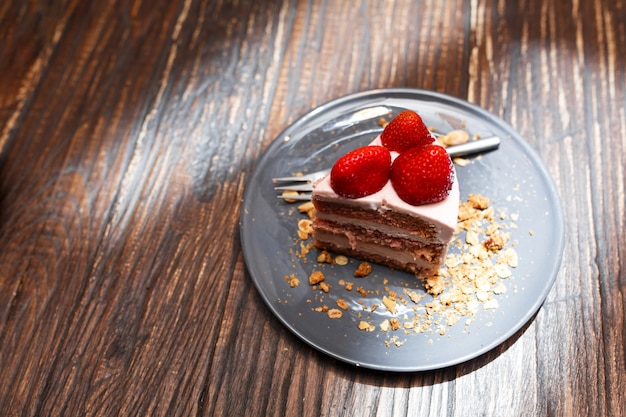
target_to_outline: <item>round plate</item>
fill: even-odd
[[[564,242],[564,225],[560,203],[554,186],[545,168],[533,150],[511,127],[490,113],[469,103],[446,95],[415,89],[387,89],[363,92],[338,99],[314,109],[286,129],[269,147],[259,161],[245,191],[240,222],[241,239],[245,261],[253,281],[262,297],[276,317],[297,336],[315,348],[335,358],[358,366],[389,371],[420,371],[437,369],[461,363],[489,351],[510,337],[534,316],[549,292],[559,270]],[[499,149],[471,159],[469,166],[456,166],[462,201],[472,192],[491,198],[496,208],[520,215],[510,232],[519,260],[512,277],[506,280],[507,291],[497,297],[498,309],[479,310],[474,321],[468,325],[462,320],[447,328],[443,336],[436,331],[397,335],[402,345],[389,343],[391,333],[378,330],[371,332],[359,330],[357,324],[366,316],[360,303],[364,300],[356,290],[347,291],[341,287],[340,280],[356,282],[353,272],[359,261],[350,259],[351,266],[317,265],[315,249],[305,257],[298,256],[297,219],[303,217],[294,206],[279,199],[271,178],[330,167],[336,159],[351,149],[367,144],[381,132],[380,117],[388,120],[404,109],[412,109],[418,112],[428,126],[440,132],[462,129],[482,137],[498,136],[503,140]],[[382,297],[391,289],[401,294],[408,282],[419,292],[424,292],[420,282],[409,274],[374,265],[373,273],[355,284],[376,290],[366,296],[367,302],[382,305]],[[333,307],[340,296],[351,306],[340,319],[333,319],[313,309],[323,304]],[[308,277],[313,270],[322,268],[333,291],[327,294],[308,286]],[[375,324],[390,316],[384,307],[367,315]],[[302,282],[292,289],[284,277],[293,274]]]

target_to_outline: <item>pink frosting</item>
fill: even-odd
[[[314,185],[313,195],[321,199],[340,199],[345,204],[368,208],[374,210],[392,210],[426,219],[440,227],[442,240],[450,240],[457,224],[459,197],[459,190],[457,178],[455,171],[452,188],[447,198],[442,201],[436,203],[417,206],[410,205],[399,198],[390,181],[379,191],[368,196],[356,199],[348,199],[335,194],[330,185],[330,174]],[[379,135],[370,145],[382,146]],[[398,156],[398,152],[391,152],[392,161]]]

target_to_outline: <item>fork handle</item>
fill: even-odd
[[[453,146],[446,148],[451,158],[459,157],[477,153],[483,152],[495,149],[499,147],[501,141],[500,137],[495,137],[480,138],[482,139],[467,142],[463,144]]]

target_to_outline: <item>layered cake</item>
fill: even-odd
[[[459,189],[453,165],[446,151],[434,138],[415,112],[406,110],[395,117],[369,146],[356,149],[339,158],[328,175],[314,185],[312,201],[316,209],[312,224],[315,247],[360,259],[382,264],[394,269],[410,272],[421,278],[434,274],[443,263],[449,243],[456,228],[459,200]]]

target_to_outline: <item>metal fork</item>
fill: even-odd
[[[299,194],[281,194],[277,197],[285,200],[306,201],[311,199],[311,193],[314,183],[328,174],[331,169],[322,170],[303,175],[273,178],[273,183],[297,183],[295,184],[279,186],[274,187],[275,190],[284,191],[293,191]],[[496,149],[500,146],[501,139],[495,136],[467,142],[463,144],[446,147],[446,149],[451,158],[453,158],[470,155]]]

